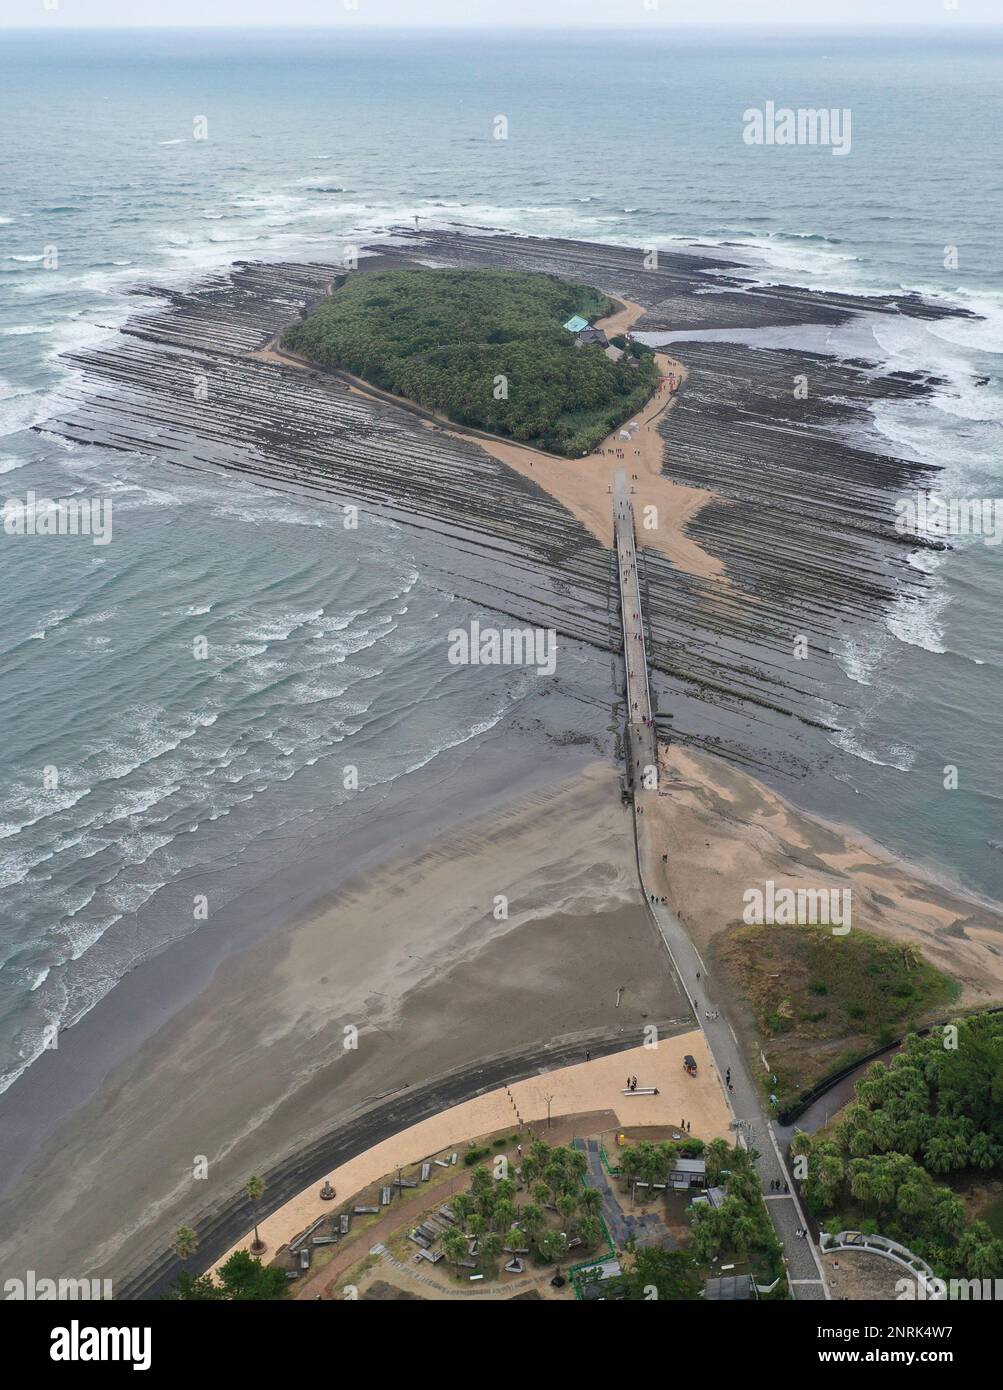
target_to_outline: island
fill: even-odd
[[[349,275],[302,321],[283,333],[281,346],[324,368],[344,370],[377,388],[413,402],[461,426],[490,433],[568,458],[585,455],[641,408],[659,386],[659,372],[651,349],[620,337],[608,343],[600,322],[619,306],[600,290],[549,274],[493,269],[416,268]]]

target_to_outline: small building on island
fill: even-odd
[[[573,334],[577,334],[590,327],[588,320],[580,315],[575,315],[564,324],[565,329]]]
[[[581,347],[587,345],[597,345],[604,349],[609,346],[608,339],[604,331],[593,326],[588,326],[576,335],[576,346]]]

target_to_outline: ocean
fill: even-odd
[[[871,36],[390,33],[40,32],[0,33],[0,498],[102,496],[114,500],[114,543],[0,536],[0,716],[5,760],[0,800],[0,1076],[7,1085],[44,1046],[45,1027],[77,1019],[135,965],[194,929],[193,888],[210,869],[219,895],[290,852],[332,808],[355,815],[344,768],[356,765],[373,815],[397,778],[459,756],[535,691],[526,673],[470,667],[458,683],[442,660],[441,634],[473,612],[429,576],[430,542],[387,521],[353,534],[330,504],[182,471],[157,458],[79,447],[33,429],[73,402],[80,380],[60,354],[106,339],[144,303],[143,288],[182,286],[239,258],[333,259],[402,225],[450,225],[647,246],[719,248],[758,281],[868,294],[911,289],[981,315],[965,321],[867,317],[841,328],[743,336],[935,374],[943,382],[929,399],[875,405],[866,441],[942,467],[944,494],[983,499],[1003,494],[1003,299],[999,287],[1003,186],[998,157],[1003,36]],[[860,694],[833,737],[827,790],[812,789],[813,810],[847,821],[979,893],[1003,899],[1003,755],[996,720],[1003,701],[1003,548],[969,536],[948,552],[913,556],[930,573],[926,601],[901,604],[882,628],[848,636],[836,658]],[[853,150],[752,148],[742,140],[742,111],[768,102],[852,111]],[[201,637],[214,653],[207,665],[191,658]],[[945,766],[958,767],[958,790],[943,791]]]

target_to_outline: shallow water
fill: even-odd
[[[330,505],[273,496],[242,481],[196,478],[150,458],[73,448],[27,428],[54,415],[77,387],[59,353],[102,339],[138,307],[134,286],[180,284],[241,257],[330,258],[412,218],[645,245],[690,241],[740,254],[757,278],[855,292],[917,289],[986,315],[981,321],[876,320],[776,340],[938,374],[945,382],[930,401],[878,406],[870,429],[896,450],[945,467],[944,491],[977,497],[1001,493],[1003,310],[997,286],[1003,202],[994,142],[1003,55],[999,40],[763,39],[576,37],[133,34],[8,34],[0,52],[0,460],[4,498],[98,496],[114,500],[114,542],[0,537],[0,698],[6,769],[0,800],[0,1053],[8,1076],[39,1049],[44,1023],[76,1017],[161,941],[194,929],[191,918],[144,926],[143,908],[163,886],[239,858],[263,833],[296,835],[300,817],[344,801],[343,766],[354,763],[372,787],[476,737],[530,690],[524,674],[471,667],[460,682],[441,660],[441,632],[468,617],[468,608],[430,586],[421,541],[388,523],[353,535]],[[829,789],[818,806],[959,875],[970,888],[1003,894],[1003,826],[1000,822],[1003,550],[971,538],[937,560],[926,602],[901,606],[878,633],[849,633],[839,659],[860,697],[834,744]],[[749,148],[742,140],[742,110],[769,100],[853,110],[853,152]],[[941,792],[944,765],[959,766],[960,790]],[[959,246],[959,268],[944,270],[944,245]],[[121,923],[137,922],[133,949],[124,949]],[[508,117],[508,140],[492,138],[496,115]],[[208,640],[211,662],[192,655],[198,637]]]

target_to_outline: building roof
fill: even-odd
[[[605,348],[608,344],[608,340],[604,331],[589,325],[577,335],[577,343],[586,345],[597,344]]]
[[[611,1290],[603,1288],[603,1285],[619,1278],[622,1274],[622,1267],[618,1259],[613,1258],[597,1263],[593,1268],[596,1277],[580,1284],[581,1297],[586,1301],[605,1300],[610,1297]],[[623,1299],[622,1291],[617,1287],[613,1293],[613,1297]]]
[[[677,1172],[699,1174],[705,1174],[706,1170],[706,1161],[701,1158],[679,1158],[673,1162],[673,1171]]]
[[[707,1300],[714,1301],[745,1301],[753,1299],[752,1279],[749,1274],[708,1279],[704,1287],[704,1295]]]
[[[588,320],[579,315],[574,315],[564,326],[567,330],[576,334],[589,327]]]

